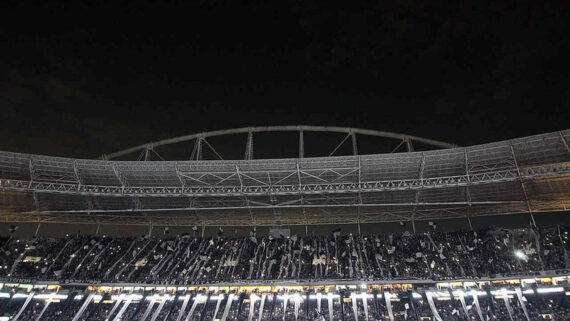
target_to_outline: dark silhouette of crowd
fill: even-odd
[[[37,237],[29,240],[10,238],[0,239],[0,277],[6,279],[62,280],[147,283],[160,284],[187,284],[273,280],[300,280],[305,281],[329,279],[374,280],[479,278],[503,274],[562,269],[568,269],[570,262],[568,255],[570,240],[567,226],[559,226],[548,229],[492,229],[472,231],[448,232],[433,231],[417,234],[407,232],[384,235],[341,235],[337,232],[327,236],[297,236],[283,237],[257,236],[253,233],[248,237],[223,237],[200,238],[188,235],[166,238],[156,238],[147,236],[118,238],[75,235],[59,239]]]

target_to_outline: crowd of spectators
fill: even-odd
[[[524,229],[505,230],[501,229],[454,232],[431,232],[419,234],[405,232],[386,235],[341,235],[337,232],[327,236],[295,236],[285,237],[257,236],[253,233],[248,237],[225,237],[201,238],[188,235],[166,238],[155,238],[146,236],[119,238],[75,235],[60,239],[44,238],[25,239],[8,238],[0,239],[0,278],[21,278],[43,280],[65,280],[178,284],[233,282],[249,280],[310,280],[333,279],[367,280],[479,278],[500,274],[562,269],[569,268],[569,227],[559,226],[548,230]]]

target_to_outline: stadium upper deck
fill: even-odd
[[[220,225],[293,225],[363,223],[410,220],[421,220],[550,211],[567,211],[570,207],[570,130],[556,132],[469,147],[458,147],[431,151],[314,158],[276,159],[166,161],[120,161],[75,159],[5,152],[0,152],[0,214],[6,222],[55,222],[133,224]]]

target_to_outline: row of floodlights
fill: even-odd
[[[459,296],[486,296],[488,292],[473,290],[469,291],[457,290],[453,290],[450,295],[450,291],[426,291],[435,297],[449,298],[451,294],[456,297]],[[390,293],[387,292],[374,294],[364,292],[358,293],[352,292],[350,297],[356,299],[382,298],[385,294],[389,298],[398,298],[398,294]],[[64,300],[68,298],[68,295],[53,293],[35,294],[32,299],[43,300]],[[122,300],[126,300],[139,301],[144,297],[140,294],[121,294],[111,296],[111,301]],[[298,301],[306,299],[306,294],[295,293],[291,294],[276,295],[278,300],[285,300],[285,299]],[[541,294],[562,293],[565,289],[562,287],[545,287],[543,288],[537,288],[537,292]],[[309,299],[313,300],[320,299],[335,299],[341,296],[338,294],[329,293],[325,294],[313,294],[309,295]],[[4,292],[0,292],[0,298],[8,298],[19,299],[28,298],[30,294],[20,293],[11,294]],[[174,295],[155,295],[145,297],[147,301],[151,301],[164,300],[171,301],[175,299]],[[515,291],[504,288],[490,291],[493,296],[516,295]],[[208,297],[202,294],[198,294],[191,299],[204,302]],[[225,297],[224,293],[210,296],[210,300],[223,300]],[[255,301],[261,299],[260,295],[254,294],[250,294],[249,299]],[[523,294],[533,294],[535,290],[527,289],[522,291]],[[421,299],[423,296],[416,292],[411,293],[414,298]],[[230,293],[228,299],[233,300],[237,300],[238,296]],[[94,295],[93,300],[98,301],[102,299],[102,295]],[[178,300],[186,300],[189,295],[178,296]],[[85,296],[81,295],[76,295],[73,300],[80,300]],[[274,296],[268,295],[267,299],[272,300]]]

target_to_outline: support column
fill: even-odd
[[[190,321],[196,308],[199,302],[198,301],[197,294],[194,298],[194,302],[193,302],[191,307],[185,319],[185,321]],[[222,321],[226,320],[224,319],[226,318],[222,318]]]
[[[17,321],[30,302],[32,299],[35,293],[33,291],[29,293],[24,303],[14,318],[12,319],[13,321]]]
[[[187,307],[188,303],[191,298],[191,296],[190,294],[186,294],[186,296],[185,296],[181,307],[176,318],[176,321],[181,321],[182,318]]]
[[[306,308],[306,319],[309,320],[310,301],[309,296],[310,298],[310,293],[308,290],[306,293],[306,302],[305,300],[306,305],[305,310]]]
[[[344,293],[342,290],[340,293],[340,297],[341,313],[341,320],[344,321],[345,321],[345,317],[344,304]]]
[[[414,152],[414,148],[412,142],[410,138],[406,138],[405,140],[406,146],[408,152]]]
[[[358,150],[357,145],[356,134],[352,132],[351,131],[352,145],[353,151],[353,155],[356,156],[358,155]]]
[[[466,191],[467,211],[467,219],[471,230],[473,230],[472,222],[471,221],[470,216],[471,202],[471,198],[469,186],[471,181],[469,171],[469,167],[467,149],[465,147],[464,152],[465,168],[467,180]]]
[[[299,133],[299,158],[304,158],[304,132],[301,130]]]
[[[150,154],[152,147],[149,145],[148,144],[145,150],[144,161],[149,161],[150,159]]]
[[[569,154],[570,152],[570,148],[563,135],[562,132],[559,132],[559,134],[563,144],[568,152]]]
[[[362,203],[363,205],[362,198],[362,192],[361,194],[362,186],[361,163],[361,158],[362,157],[358,156],[358,186],[357,201],[356,199],[357,205],[357,215],[359,234],[361,234],[360,229],[361,211]],[[356,144],[356,141],[353,141],[353,144]]]
[[[425,163],[425,156],[423,152],[422,151],[421,158],[421,159],[419,171],[419,175],[420,184],[419,188],[415,193],[414,201],[414,205],[412,215],[412,225],[414,233],[416,233],[415,222],[415,216],[417,209],[418,204],[420,197],[421,192],[423,189],[423,179]]]
[[[202,158],[202,142],[203,138],[201,135],[199,138],[198,136],[195,140],[194,146],[190,157],[190,160],[201,160]]]
[[[528,195],[526,189],[520,170],[516,157],[512,143],[513,142],[509,142],[509,144],[513,158],[514,163],[517,170],[518,175],[523,193],[526,201],[527,206],[530,216],[532,225],[536,228],[537,227],[536,223],[528,197]]]
[[[118,321],[122,319],[123,318],[121,318],[124,313],[125,312],[132,301],[132,298],[128,298],[122,307],[117,314],[113,319],[113,321]]]
[[[161,302],[158,307],[153,314],[150,321],[156,321],[156,320],[163,308],[167,300],[165,299],[167,298],[163,298]],[[127,303],[124,305],[128,305]],[[117,319],[116,321],[118,321]]]
[[[245,155],[244,159],[246,160],[250,160],[253,159],[253,133],[250,131],[249,130],[246,145]]]
[[[37,237],[41,226],[41,222],[38,222],[38,224],[34,234],[34,237]]]
[[[93,299],[94,293],[91,293],[85,300],[82,305],[78,312],[77,312],[72,320],[73,321],[78,321],[85,311]]]
[[[152,297],[150,302],[141,319],[138,320],[143,321],[145,321],[147,319],[151,312],[153,307],[156,302],[156,298]]]
[[[52,301],[52,299],[48,299],[45,304],[43,308],[35,320],[36,321],[40,321],[42,317],[45,312],[49,307]]]

